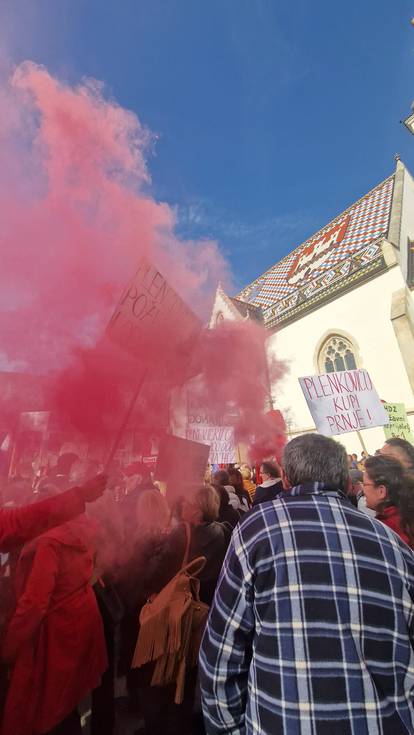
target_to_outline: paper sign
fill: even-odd
[[[384,425],[388,423],[388,415],[381,402],[368,373],[365,369],[358,369],[303,377],[299,379],[300,384],[316,426],[318,432],[326,436],[336,435]]]
[[[209,449],[206,445],[171,435],[165,435],[161,441],[155,474],[155,478],[167,483],[167,495],[169,499],[185,495],[198,487],[202,486],[208,461]]]
[[[386,438],[401,438],[408,441],[414,445],[414,439],[412,434],[404,403],[392,403],[384,402],[384,407],[387,412],[389,419],[389,425],[384,426],[384,430]]]
[[[188,439],[210,445],[209,464],[229,464],[240,461],[234,436],[234,426],[238,419],[238,407],[232,402],[219,403],[219,407],[208,405],[208,392],[205,392],[203,383],[201,378],[197,378],[187,385],[187,410],[185,434]]]
[[[31,411],[29,412],[24,412],[20,413],[19,430],[24,431],[38,431],[43,432],[47,430],[50,417],[50,413],[45,411]]]
[[[210,425],[203,422],[203,417],[199,415],[192,415],[188,417],[187,433],[186,431],[187,439],[210,445],[209,460],[209,464],[225,464],[234,463],[237,461],[233,427],[229,426],[224,426]]]
[[[198,318],[168,283],[155,266],[142,257],[136,273],[122,295],[114,314],[107,328],[107,333],[110,338],[135,355],[142,355],[143,350],[156,356],[160,343],[164,355],[169,344],[174,347],[189,340],[200,331],[202,324]]]

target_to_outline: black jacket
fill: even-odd
[[[259,485],[256,489],[253,501],[253,507],[263,502],[274,500],[283,489],[282,482],[280,478],[275,478],[275,482],[271,485],[266,487]]]

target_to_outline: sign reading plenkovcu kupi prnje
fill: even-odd
[[[338,435],[344,433],[366,429],[387,424],[389,420],[388,415],[374,387],[368,372],[364,369],[353,370],[301,377],[299,381],[316,426],[318,432],[327,436]]]

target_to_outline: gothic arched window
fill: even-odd
[[[318,362],[320,371],[329,373],[355,369],[357,368],[357,359],[356,357],[357,351],[351,341],[343,336],[335,335],[331,335],[324,343],[320,350]]]

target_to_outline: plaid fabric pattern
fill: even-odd
[[[391,205],[394,177],[392,176],[339,216],[328,225],[306,241],[284,258],[266,273],[239,293],[236,297],[258,306],[266,307],[298,291],[310,281],[301,282],[297,285],[290,285],[287,280],[290,269],[297,255],[334,226],[348,214],[350,219],[345,236],[341,243],[331,249],[329,255],[321,266],[313,271],[311,280],[316,279],[325,273],[327,274],[343,260],[363,250],[382,236],[387,235]]]
[[[200,655],[200,675],[206,730],[211,735],[374,735],[406,735],[414,732],[412,697],[414,682],[413,628],[414,596],[414,554],[387,526],[354,508],[341,493],[329,491],[318,484],[300,486],[280,499],[260,505],[236,527],[223,567],[204,637]]]

